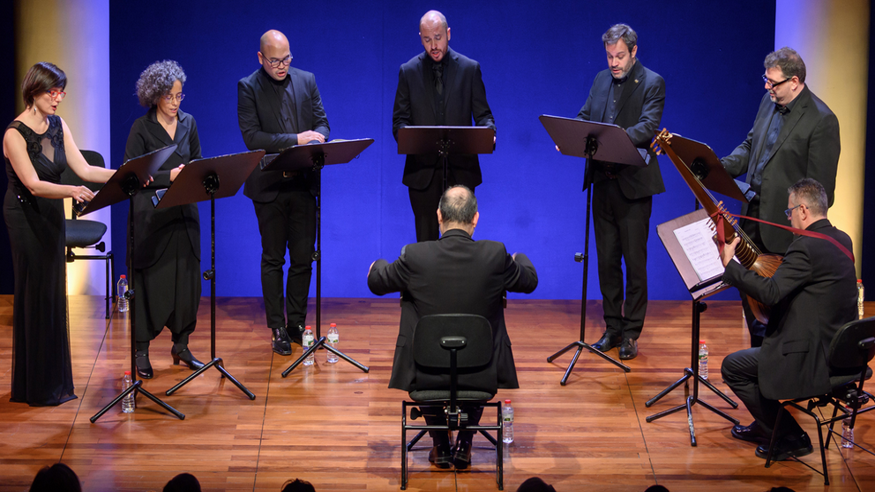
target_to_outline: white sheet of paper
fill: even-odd
[[[713,239],[715,225],[709,217],[674,230],[674,233],[686,255],[693,267],[700,281],[708,280],[723,274],[724,270],[717,246]]]

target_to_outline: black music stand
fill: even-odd
[[[722,273],[704,279],[700,278],[675,234],[675,230],[701,220],[711,220],[706,210],[700,208],[694,212],[657,226],[657,232],[693,299],[691,354],[691,362],[690,367],[685,368],[683,377],[646,402],[644,406],[649,407],[681,384],[693,379],[693,390],[684,403],[668,410],[646,417],[648,423],[686,408],[691,442],[691,446],[697,446],[692,413],[692,407],[697,403],[737,425],[739,421],[707,403],[699,398],[698,385],[702,383],[734,408],[739,407],[736,403],[705,379],[699,375],[698,354],[700,335],[700,314],[707,309],[707,305],[700,300],[729,288],[722,281]],[[707,246],[713,246],[712,254],[719,258],[719,252],[709,236]]]
[[[454,126],[408,126],[399,129],[397,134],[398,154],[437,154],[442,160],[443,191],[447,189],[448,181],[449,155],[460,155],[491,154],[495,146],[495,132],[492,128],[484,127]]]
[[[180,172],[172,184],[160,198],[154,199],[157,210],[209,200],[211,207],[211,268],[203,273],[203,278],[210,281],[211,320],[211,360],[177,384],[164,393],[169,396],[207,370],[214,366],[220,373],[222,377],[228,379],[253,401],[256,396],[236,379],[224,368],[223,359],[216,356],[216,319],[215,212],[215,199],[234,196],[264,155],[264,150],[247,152],[191,161]]]
[[[748,198],[739,187],[739,183],[729,175],[714,152],[707,144],[673,134],[670,139],[672,148],[675,152],[687,165],[691,173],[708,189],[730,198],[735,199],[748,204]]]
[[[134,243],[135,234],[133,216],[134,212],[133,197],[163,164],[176,148],[174,144],[125,162],[79,214],[84,215],[127,199],[129,203],[129,218],[128,259],[129,265],[133,265]],[[182,420],[185,416],[143,388],[142,381],[137,379],[136,362],[136,323],[134,297],[134,282],[135,270],[132,266],[129,272],[131,283],[130,288],[124,295],[129,301],[131,364],[132,386],[124,390],[90,419],[91,423],[95,423],[102,415],[132,392],[142,394]]]
[[[546,115],[541,115],[539,119],[562,154],[620,164],[643,166],[647,164],[639,149],[635,147],[625,130],[617,125],[579,120]],[[584,254],[576,253],[574,258],[576,262],[583,262],[583,282],[581,304],[581,315],[579,340],[574,342],[547,358],[547,363],[551,362],[571,349],[577,347],[576,351],[560,383],[565,385],[583,349],[586,349],[627,372],[632,371],[629,367],[598,350],[585,342],[585,332],[588,273],[588,258],[592,179],[587,189],[585,229],[586,227]],[[589,161],[586,162],[585,175],[589,173]]]
[[[316,342],[293,363],[280,374],[284,378],[318,348],[323,347],[364,372],[369,372],[369,368],[356,361],[335,348],[325,344],[327,338],[321,335],[321,205],[322,201],[321,188],[321,170],[325,165],[344,164],[349,162],[373,143],[373,139],[339,140],[318,144],[297,145],[284,150],[262,169],[262,171],[281,171],[288,172],[310,170],[317,173],[317,207],[316,211],[317,223],[317,242],[315,251],[312,258],[316,263]]]

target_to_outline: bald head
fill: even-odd
[[[456,185],[447,189],[443,194],[440,200],[437,213],[440,230],[442,234],[451,229],[461,229],[467,231],[471,236],[479,219],[477,200],[472,191],[464,185]]]
[[[433,10],[426,13],[420,20],[420,33],[421,41],[427,54],[434,62],[438,63],[442,61],[448,50],[448,42],[450,38],[450,33],[445,16],[437,11]]]
[[[269,30],[263,34],[260,40],[260,50],[258,53],[259,62],[270,77],[278,81],[284,80],[288,73],[288,69],[292,59],[288,40],[284,34],[276,30]]]
[[[420,30],[422,30],[424,26],[435,27],[439,27],[443,30],[446,31],[448,28],[446,17],[440,12],[435,10],[431,10],[424,14],[420,21]]]
[[[289,48],[289,43],[287,37],[279,31],[275,30],[269,30],[263,34],[260,40],[260,51],[263,53],[271,48]]]

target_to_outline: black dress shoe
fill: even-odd
[[[801,457],[813,453],[813,447],[809,437],[805,432],[800,435],[780,438],[776,444],[772,457],[772,461],[785,461],[792,457]],[[769,450],[769,445],[759,445],[756,450],[756,456],[766,460]]]
[[[732,428],[731,433],[732,437],[740,440],[754,443],[766,446],[770,443],[771,435],[765,431],[755,421],[748,426],[736,425]]]
[[[303,325],[299,324],[295,326],[287,326],[286,330],[290,338],[290,342],[302,345],[302,339],[305,328]]]
[[[442,469],[446,469],[450,468],[453,456],[449,444],[435,444],[431,450],[430,449],[428,460],[437,467]]]
[[[637,339],[625,338],[620,346],[619,353],[619,358],[622,360],[627,360],[634,359],[638,354],[638,348]]]
[[[457,470],[466,469],[468,468],[471,462],[472,448],[472,443],[469,441],[459,441],[455,450],[453,458],[453,465]]]
[[[153,379],[153,370],[149,358],[148,351],[137,351],[136,354],[135,360],[137,371],[138,376],[143,379]]]
[[[272,329],[273,334],[272,339],[272,347],[273,351],[280,355],[286,356],[291,355],[291,350],[289,336],[284,328]]]
[[[184,362],[191,370],[197,370],[203,367],[204,365],[201,361],[197,360],[189,350],[187,346],[180,351],[177,351],[176,345],[174,345],[171,350],[174,365],[179,365],[180,361]]]
[[[621,343],[621,338],[618,336],[612,336],[605,332],[599,340],[590,346],[594,348],[599,351],[604,353],[611,349],[620,345]]]

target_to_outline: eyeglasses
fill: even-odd
[[[179,102],[180,102],[184,99],[185,95],[184,93],[179,93],[174,96],[173,94],[168,94],[161,97],[167,102],[171,102],[175,99]]]
[[[764,82],[769,89],[773,89],[778,86],[792,79],[792,77],[789,77],[784,80],[780,82],[774,82],[769,79],[766,75],[762,75],[762,78]]]
[[[800,207],[804,205],[805,204],[800,204],[796,206],[785,210],[785,214],[788,220],[792,218],[792,213],[795,209]]]
[[[276,59],[274,58],[268,59],[262,55],[269,65],[273,68],[278,68],[281,66],[289,66],[293,58],[291,54],[281,59]]]
[[[45,93],[49,94],[52,99],[54,99],[63,100],[66,95],[66,92],[60,91],[49,90]]]

